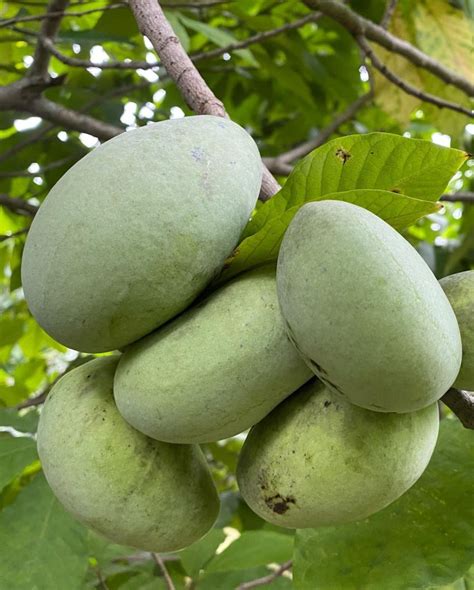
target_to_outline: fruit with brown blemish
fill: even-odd
[[[437,403],[413,413],[398,414],[374,412],[355,406],[319,382],[313,381],[285,400],[262,421],[251,429],[240,455],[237,471],[238,484],[243,497],[253,511],[272,524],[290,528],[303,528],[337,524],[359,520],[379,511],[397,499],[415,483],[427,466],[435,446],[439,424]]]

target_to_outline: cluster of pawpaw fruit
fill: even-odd
[[[453,385],[474,390],[474,271],[445,278],[440,285],[416,251],[389,225],[365,209],[336,200],[303,205],[286,232],[277,264],[253,269],[216,288],[205,291],[237,244],[259,196],[262,168],[257,146],[244,130],[230,121],[204,115],[157,123],[125,134],[100,146],[70,169],[48,195],[30,229],[23,256],[22,277],[26,301],[41,326],[58,341],[81,352],[103,353],[119,349],[120,353],[97,358],[67,373],[52,389],[42,411],[38,433],[38,449],[47,480],[59,500],[78,520],[116,542],[152,551],[174,551],[190,545],[213,527],[219,508],[218,495],[199,444],[227,438],[251,428],[240,455],[237,479],[243,497],[255,512],[271,523],[293,529],[356,521],[382,509],[409,489],[426,468],[436,443],[439,421],[437,401]]]

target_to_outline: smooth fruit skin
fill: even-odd
[[[145,335],[186,308],[216,274],[237,243],[259,195],[262,170],[258,149],[250,136],[239,126],[228,120],[211,116],[196,116],[160,122],[127,132],[101,145],[74,165],[52,189],[33,221],[26,243],[22,264],[22,281],[29,308],[41,326],[54,338],[68,347],[87,352],[101,352],[119,349]]]
[[[263,418],[283,399],[311,378],[312,374],[286,335],[277,300],[274,266],[245,273],[216,291],[205,300],[157,331],[129,347],[122,356],[115,376],[114,393],[118,409],[129,423],[142,432],[156,439],[174,443],[208,442],[230,437],[248,428]]]
[[[91,361],[67,374],[54,387],[48,397],[41,415],[38,432],[38,450],[47,480],[57,498],[71,514],[86,525],[114,542],[153,552],[174,551],[186,547],[201,537],[212,527],[218,512],[219,500],[202,452],[197,446],[171,445],[153,440],[136,431],[123,420],[115,406],[112,391],[113,376],[117,362],[117,357],[106,357]]]
[[[461,334],[463,353],[461,367],[460,371],[454,385],[457,388],[470,391],[474,391],[474,271],[471,270],[448,276],[441,279],[440,283],[450,302],[457,318]]]
[[[351,404],[319,382],[313,382],[306,385],[282,403],[261,422],[252,428],[241,452],[237,470],[238,484],[243,497],[252,510],[270,523],[289,528],[305,528],[339,524],[363,519],[387,506],[410,488],[425,470],[434,449],[438,434],[439,418],[437,403],[413,413],[399,414],[378,413],[363,409]]]
[[[446,296],[430,269],[411,245],[382,219],[363,208],[340,201],[321,201],[304,205],[294,218],[285,235],[278,258],[277,277],[278,297],[288,332],[308,364],[322,381],[356,405],[381,412],[410,412],[427,406],[439,399],[451,387],[458,373],[461,361],[461,339],[456,317]]]

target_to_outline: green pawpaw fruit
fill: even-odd
[[[393,502],[412,486],[425,470],[435,446],[439,424],[437,403],[416,412],[402,414],[374,412],[355,406],[319,382],[311,382],[283,402],[262,421],[252,428],[244,444],[239,460],[237,471],[238,484],[243,497],[253,511],[269,522],[283,527],[302,528],[341,524],[365,518]]]
[[[147,334],[186,308],[220,269],[237,243],[258,197],[262,171],[258,149],[250,136],[234,122],[213,116],[198,116],[160,122],[127,132],[103,144],[75,164],[52,189],[35,217],[26,242],[22,264],[22,281],[29,308],[41,326],[54,338],[68,347],[87,352],[99,352],[119,349]]]
[[[470,391],[474,391],[474,271],[466,271],[442,278],[440,283],[450,302],[457,318],[460,330],[463,350],[461,368],[457,378],[454,384],[457,388]]]
[[[117,362],[117,357],[104,357],[87,363],[65,375],[53,388],[48,397],[41,415],[38,432],[38,450],[47,480],[57,498],[72,515],[92,529],[117,543],[155,552],[180,550],[202,537],[212,526],[218,513],[218,497],[203,455],[198,446],[166,444],[153,440],[136,431],[123,420],[115,406],[112,389],[113,377]]]
[[[293,219],[285,235],[278,258],[277,281],[279,301],[289,334],[316,375],[331,388],[346,396],[349,401],[364,408],[385,412],[409,412],[425,407],[442,397],[453,383],[459,371],[462,353],[459,327],[450,303],[430,269],[411,245],[387,223],[366,209],[340,201],[323,201],[305,204]]]
[[[274,266],[247,272],[220,288],[203,301],[160,329],[127,348],[121,359],[115,376],[114,391],[117,406],[123,417],[134,427],[151,437],[173,443],[209,442],[229,437],[245,430],[260,420],[283,399],[311,378],[312,374],[286,335],[278,305]]]

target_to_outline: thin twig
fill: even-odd
[[[445,66],[406,41],[399,38],[388,32],[384,28],[361,16],[342,3],[334,0],[303,0],[310,8],[321,11],[341,25],[355,37],[362,36],[395,53],[403,56],[415,65],[427,70],[443,81],[460,89],[469,96],[474,96],[474,84],[463,76]]]
[[[380,23],[380,26],[385,29],[388,29],[389,26],[392,18],[397,6],[398,2],[398,0],[388,0],[384,14]]]
[[[72,154],[61,159],[42,166],[38,172],[31,172],[22,170],[12,171],[0,171],[0,178],[32,177],[38,176],[50,170],[60,167],[69,162],[77,158],[77,154]]]
[[[17,231],[9,234],[1,235],[0,236],[0,242],[6,241],[6,240],[20,236],[25,234],[28,232],[29,228],[24,228],[22,229]]]
[[[227,53],[246,48],[254,44],[260,43],[288,31],[300,28],[305,25],[311,22],[316,22],[322,15],[318,13],[312,13],[299,19],[276,28],[253,35],[241,41],[232,43],[226,46],[192,54],[189,57],[193,63],[221,56]],[[76,67],[87,68],[92,67],[104,70],[111,69],[136,70],[137,69],[154,69],[162,66],[161,61],[151,62],[147,62],[142,60],[118,61],[115,60],[102,63],[95,63],[90,60],[68,56],[59,51],[50,40],[47,39],[42,42],[56,58],[63,63],[72,67]]]
[[[440,108],[446,108],[463,114],[469,117],[474,117],[474,111],[456,103],[451,102],[439,97],[425,92],[413,86],[401,78],[393,72],[377,57],[367,41],[364,37],[358,36],[356,40],[365,54],[370,60],[373,66],[387,79],[406,93],[423,101],[434,105]]]
[[[20,17],[15,17],[8,19],[0,20],[0,28],[2,28],[19,23],[50,19],[58,17],[66,18],[71,17],[79,17],[90,14],[103,11],[126,7],[128,3],[122,2],[121,3],[106,5],[100,8],[91,9],[80,12],[67,12],[64,10],[49,11],[45,13],[36,15],[31,15]]]
[[[165,564],[161,556],[157,553],[152,553],[152,557],[158,566],[163,576],[167,589],[168,590],[176,590],[173,581],[170,576],[167,569]]]
[[[312,139],[302,143],[288,151],[272,158],[264,158],[264,162],[273,173],[284,175],[288,175],[294,167],[290,164],[299,159],[326,142],[338,129],[343,124],[351,120],[360,108],[364,106],[372,97],[372,93],[368,92],[357,99],[352,103],[341,113],[335,117],[328,126],[324,128]]]
[[[13,156],[26,147],[38,141],[44,137],[56,127],[52,124],[47,124],[40,129],[28,136],[23,140],[18,142],[11,148],[7,150],[0,155],[0,162],[2,162]]]
[[[26,216],[33,217],[38,210],[38,206],[33,205],[22,199],[15,197],[10,197],[4,194],[0,194],[0,205],[15,213]]]
[[[102,590],[109,590],[109,588],[105,580],[99,567],[98,566],[95,570],[100,586],[101,589],[102,587]]]
[[[461,422],[466,429],[474,429],[474,395],[471,393],[452,388],[440,399],[448,407],[449,407]]]
[[[238,586],[236,590],[248,590],[256,587],[270,584],[276,579],[291,568],[293,563],[291,559],[278,567],[275,571],[268,575],[263,577],[259,578],[243,583]]]
[[[159,3],[153,0],[130,0],[130,6],[133,12],[141,32],[149,38],[155,49],[168,74],[176,84],[186,104],[197,114],[207,114],[224,117],[226,113],[223,103],[215,96],[185,51],[167,19]],[[277,182],[265,166],[263,169],[263,174],[261,190],[261,197],[264,201],[274,195],[280,188]]]
[[[465,203],[474,204],[474,192],[464,191],[454,192],[456,193],[445,194],[441,196],[440,201],[451,202],[461,202]]]

